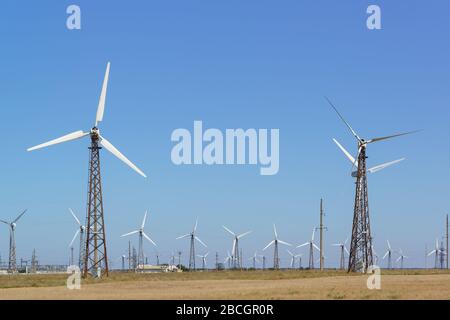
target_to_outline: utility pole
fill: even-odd
[[[220,270],[219,269],[219,255],[217,251],[216,253],[216,271]]]
[[[182,253],[180,250],[178,253],[178,259],[179,257],[178,261],[179,259],[179,265],[178,263],[180,270],[181,268],[181,257]]]
[[[446,266],[448,270],[449,268],[449,228],[448,213],[446,216]]]
[[[323,225],[323,218],[324,214],[323,205],[323,199],[321,199],[320,202],[320,228],[319,226],[320,234],[320,270],[323,271],[324,269],[324,250],[323,235],[323,231],[328,229]]]
[[[132,269],[131,266],[131,241],[129,241],[128,256],[128,261],[129,265],[128,269],[130,270]]]

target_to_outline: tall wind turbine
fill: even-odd
[[[335,138],[333,140],[350,161],[352,164],[352,169],[357,168],[351,175],[356,178],[356,193],[355,200],[351,242],[350,247],[349,268],[349,272],[361,271],[366,272],[369,267],[373,265],[372,238],[370,224],[367,181],[367,172],[373,173],[379,171],[404,160],[404,158],[387,163],[368,169],[366,167],[366,149],[369,144],[402,136],[416,132],[411,132],[403,133],[382,137],[366,140],[360,137],[343,117],[329,99],[326,98],[328,102],[348,128],[358,143],[358,149],[357,156],[353,157]]]
[[[382,259],[384,260],[387,256],[388,258],[388,269],[392,269],[392,248],[390,243],[388,239],[387,242],[388,248],[385,254]]]
[[[436,241],[435,249],[431,251],[428,255],[429,256],[435,254],[435,269],[438,269],[439,267],[439,259],[441,255],[441,254],[445,254],[445,250],[442,250],[439,246],[439,241],[437,238]]]
[[[295,269],[295,263],[297,258],[299,258],[301,262],[301,260],[302,255],[297,255],[293,254],[290,250],[287,250],[288,253],[291,257],[291,269]],[[301,263],[300,261],[299,264],[299,270],[301,267]]]
[[[249,260],[252,260],[253,265],[253,269],[256,270],[256,263],[259,262],[258,257],[257,259],[258,255],[256,251],[254,255],[255,256],[250,257]]]
[[[275,270],[279,270],[280,266],[279,255],[279,244],[282,244],[288,246],[292,246],[292,245],[279,239],[276,227],[274,224],[274,233],[275,239],[266,246],[263,250],[264,251],[266,250],[273,245],[274,245],[274,268]]]
[[[314,228],[312,234],[311,241],[310,241],[298,246],[297,248],[306,247],[304,246],[309,246],[309,269],[314,269],[314,249],[316,249],[320,254],[320,249],[314,242],[314,240],[316,228]]]
[[[345,253],[350,254],[346,246],[347,242],[348,242],[348,238],[347,238],[344,243],[338,243],[331,245],[340,248],[340,268],[341,270],[345,269]]]
[[[28,211],[26,210],[25,210],[14,220],[12,222],[8,222],[3,220],[0,220],[0,221],[8,226],[10,234],[9,253],[9,257],[8,272],[12,273],[16,273],[18,270],[17,271],[16,251],[15,232],[17,224],[17,223],[21,217]]]
[[[206,263],[206,258],[208,257],[209,253],[210,252],[206,253],[205,255],[197,255],[198,257],[202,259],[202,270],[205,271],[206,271],[207,264]]]
[[[239,245],[239,240],[240,240],[244,237],[250,234],[253,231],[249,231],[240,235],[235,234],[235,233],[228,228],[224,226],[223,227],[224,229],[233,236],[232,257],[232,265],[234,269],[236,269],[241,268],[242,264],[241,265],[242,262],[240,258]]]
[[[399,262],[400,262],[400,269],[403,269],[404,267],[404,259],[405,259],[409,258],[403,253],[402,249],[399,249],[399,255],[400,255],[396,261]]]
[[[80,239],[79,254],[79,266],[80,270],[83,270],[82,266],[84,261],[84,257],[85,253],[84,249],[85,249],[84,237],[85,231],[86,229],[84,225],[82,225],[80,221],[75,214],[71,208],[69,208],[69,210],[71,214],[77,223],[79,227],[75,233],[75,234],[69,246],[69,247],[73,249],[73,245],[78,235],[79,235]]]
[[[231,267],[233,258],[230,253],[231,252],[227,251],[227,256],[224,261],[224,264],[227,264],[229,270]]]
[[[190,249],[189,270],[191,271],[195,271],[196,269],[195,260],[195,241],[197,241],[201,244],[207,249],[207,245],[196,235],[198,224],[198,219],[197,219],[192,232],[183,236],[177,238],[177,240],[186,238],[190,237]]]
[[[130,232],[121,236],[122,237],[126,237],[131,235],[138,234],[139,236],[139,244],[138,259],[137,263],[138,267],[145,264],[144,257],[143,243],[143,239],[145,238],[156,247],[157,246],[155,242],[146,234],[144,230],[147,218],[147,216],[148,212],[146,210],[142,224],[140,229]]]
[[[103,147],[110,152],[142,176],[147,177],[144,173],[107,140],[100,134],[99,125],[103,120],[104,114],[110,67],[110,63],[108,62],[106,70],[96,116],[96,120],[93,128],[88,131],[77,131],[56,139],[28,149],[28,151],[32,151],[43,148],[66,142],[83,138],[89,136],[91,141],[90,147],[88,199],[87,212],[86,241],[85,260],[83,264],[85,277],[90,273],[97,276],[102,269],[108,277],[108,262],[105,229],[104,217],[100,163],[100,151]]]

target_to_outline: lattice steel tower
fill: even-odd
[[[363,143],[359,145],[360,151],[358,159],[358,164],[356,184],[355,202],[352,229],[352,234],[350,246],[349,265],[348,270],[353,272],[358,271],[366,271],[368,267],[373,265],[372,237],[371,235],[369,209],[367,181],[366,160],[366,147]]]
[[[106,238],[102,192],[100,153],[101,148],[99,145],[99,136],[95,127],[91,134],[90,160],[89,173],[88,200],[87,212],[85,257],[84,258],[84,274],[85,278],[90,272],[94,276],[99,268],[107,277],[109,272],[108,265]]]

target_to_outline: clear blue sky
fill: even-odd
[[[196,217],[200,217],[199,236],[223,258],[232,240],[220,226],[225,225],[237,232],[255,231],[241,243],[247,257],[262,249],[272,238],[272,224],[277,223],[281,239],[298,245],[307,241],[318,222],[319,198],[324,197],[327,216],[326,253],[328,266],[336,266],[338,253],[330,244],[349,237],[352,219],[354,187],[349,164],[331,140],[334,136],[355,153],[355,142],[322,97],[329,96],[362,136],[370,137],[423,128],[422,133],[370,146],[368,162],[373,165],[406,156],[408,161],[369,177],[369,186],[372,226],[377,253],[384,254],[386,238],[412,258],[406,265],[423,266],[426,243],[431,248],[436,238],[444,233],[444,217],[449,208],[448,186],[450,154],[447,147],[450,136],[449,19],[450,5],[449,1],[263,1],[259,0],[203,1],[196,0],[172,1],[9,1],[3,1],[0,16],[0,109],[2,148],[0,172],[1,218],[11,219],[26,207],[30,210],[19,224],[16,232],[18,257],[29,258],[34,247],[42,263],[66,263],[69,255],[68,245],[76,228],[67,208],[71,207],[84,217],[87,190],[88,140],[78,141],[30,154],[24,151],[28,147],[79,129],[89,129],[93,125],[102,79],[107,61],[112,63],[105,118],[101,128],[104,135],[150,176],[144,180],[109,154],[103,152],[103,175],[105,210],[110,258],[117,265],[128,244],[119,235],[138,227],[147,208],[151,213],[147,230],[158,244],[165,262],[173,249],[188,250],[188,242],[175,241],[175,237],[189,232]],[[203,120],[204,126],[218,128],[280,128],[280,174],[270,177],[260,176],[257,167],[213,167],[175,166],[170,162],[171,134],[175,128],[192,128],[194,120]],[[382,8],[382,31],[369,31],[366,27],[366,7],[373,2]],[[82,9],[82,31],[66,30],[66,6],[77,3]],[[0,225],[0,253],[6,259],[8,244],[7,227]],[[154,263],[154,249],[146,242],[146,252]],[[288,264],[288,255],[282,249],[282,265]]]

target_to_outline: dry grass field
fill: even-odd
[[[51,299],[61,300],[98,299],[152,299],[223,300],[231,299],[248,300],[254,299],[275,300],[279,299],[286,300],[323,299],[341,300],[346,299],[387,299],[391,300],[408,299],[450,299],[450,273],[424,270],[410,270],[406,271],[382,271],[382,289],[375,291],[368,290],[366,286],[367,275],[350,275],[344,272],[328,271],[321,273],[317,271],[296,271],[264,272],[260,271],[238,272],[206,272],[170,274],[135,274],[113,273],[107,278],[100,280],[91,279],[83,281],[81,290],[70,291],[65,287],[67,275],[30,275],[0,276],[0,299],[37,299],[42,300]]]

